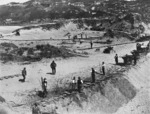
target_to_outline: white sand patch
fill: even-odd
[[[17,29],[22,28],[21,26],[0,26],[0,34],[8,34]]]
[[[146,35],[150,35],[150,24],[141,23],[143,24],[141,25],[143,25],[145,29],[144,34]]]
[[[8,34],[3,34],[4,38],[4,39],[19,40],[28,40],[45,39],[68,39],[68,35],[65,34],[69,34],[71,39],[75,36],[77,35],[79,39],[81,36],[80,34],[84,34],[82,35],[83,38],[90,37],[99,37],[103,36],[104,32],[100,32],[88,30],[85,31],[84,29],[79,29],[77,25],[71,22],[67,24],[58,29],[44,30],[43,29],[39,27],[40,28],[33,28],[29,30],[27,30],[21,29],[20,32],[20,36],[15,36],[14,33],[10,33],[16,29],[21,28],[19,27],[9,27],[11,28],[7,30],[8,27],[3,26],[3,27],[0,28],[0,30],[5,32],[6,33]]]

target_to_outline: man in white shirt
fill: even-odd
[[[76,88],[76,81],[75,77],[73,77],[72,82],[72,90],[75,90]]]

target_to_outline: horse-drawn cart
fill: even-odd
[[[128,64],[132,64],[133,62],[134,56],[133,55],[129,55],[125,54],[127,55],[122,56],[123,61],[124,59],[124,64],[127,65]]]

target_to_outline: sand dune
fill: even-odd
[[[132,92],[128,95],[124,93],[125,89],[121,91],[119,87],[112,84],[111,81],[106,84],[105,91],[105,95],[102,95],[100,92],[94,93],[89,89],[85,89],[84,92],[88,97],[89,93],[94,95],[88,98],[89,104],[83,100],[82,104],[71,103],[71,105],[66,106],[69,101],[70,101],[68,97],[58,100],[60,102],[50,104],[45,106],[45,102],[40,99],[36,94],[36,91],[41,90],[40,79],[42,77],[46,77],[48,80],[48,88],[50,92],[56,85],[57,80],[61,79],[64,81],[70,82],[73,76],[80,76],[84,79],[90,77],[90,71],[93,66],[99,73],[100,71],[101,63],[105,60],[107,72],[110,69],[122,69],[114,65],[115,64],[114,57],[116,53],[119,55],[119,62],[123,62],[121,56],[128,54],[133,50],[137,48],[135,43],[114,46],[115,51],[110,54],[102,54],[104,47],[99,49],[101,50],[95,53],[95,49],[89,49],[90,44],[86,43],[80,44],[78,43],[74,45],[69,46],[77,51],[82,51],[78,49],[85,49],[84,51],[88,53],[88,57],[75,57],[63,59],[61,58],[55,58],[57,64],[57,71],[56,75],[50,75],[51,72],[50,65],[51,62],[54,58],[50,59],[42,59],[41,61],[25,64],[21,62],[15,62],[11,61],[4,64],[1,60],[0,67],[0,77],[15,75],[21,74],[21,70],[25,67],[27,68],[27,78],[25,84],[18,81],[21,77],[15,77],[8,79],[0,80],[0,94],[6,99],[6,103],[1,105],[8,110],[8,114],[31,114],[31,104],[35,101],[41,102],[40,108],[44,111],[50,111],[55,108],[56,103],[58,107],[57,111],[62,114],[91,114],[95,113],[108,114],[112,113],[117,114],[148,114],[150,113],[148,108],[150,105],[149,83],[150,79],[149,75],[150,73],[149,68],[150,60],[149,56],[145,57],[140,60],[136,66],[133,66],[124,73],[127,82],[129,81],[137,90],[137,94],[132,100],[127,97],[132,97]],[[21,36],[14,36],[14,35],[3,37],[6,39],[24,40],[37,39],[48,39],[53,38],[60,39],[65,37],[63,36],[69,32],[73,35],[81,33],[83,31],[76,28],[76,26],[71,23],[62,28],[58,30],[51,29],[50,31],[46,30],[42,30],[41,28],[37,28],[29,30],[21,30]],[[87,35],[101,36],[102,34],[99,32],[88,31],[84,31]],[[75,94],[76,101],[82,100],[83,96],[82,97],[78,94]],[[94,47],[103,46],[102,44],[94,44]],[[132,91],[133,88],[128,88],[124,87],[128,91]],[[123,42],[125,39],[121,39],[117,42]],[[119,80],[117,84],[123,87],[119,82],[123,80]],[[49,98],[53,99],[53,95]],[[18,45],[18,42],[13,42]],[[81,109],[80,105],[83,106]],[[47,101],[51,99],[46,99]]]

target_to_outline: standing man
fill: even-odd
[[[134,65],[136,65],[137,61],[137,57],[135,53],[133,56],[134,61]]]
[[[104,76],[105,74],[105,64],[106,63],[102,62],[102,70]]]
[[[91,75],[92,79],[92,83],[95,83],[95,71],[93,67],[92,70]]]
[[[91,40],[90,44],[91,46],[91,50],[93,47],[93,42]]]
[[[136,45],[136,49],[138,52],[139,48],[139,43],[137,43]]]
[[[82,86],[83,82],[79,76],[78,79],[77,84],[78,92],[81,93]]]
[[[45,98],[48,92],[47,91],[47,82],[46,78],[44,78],[43,85],[43,95]]]
[[[35,103],[32,108],[32,114],[41,114],[41,112],[37,104],[38,103]]]
[[[27,73],[26,68],[25,67],[22,71],[23,81],[24,83],[26,78]]]
[[[124,60],[125,66],[128,62],[128,55],[126,53]]]
[[[52,72],[52,74],[55,74],[56,72],[56,67],[57,65],[54,60],[53,60],[50,66],[51,66]]]
[[[150,40],[147,45],[147,51],[149,51],[150,45]]]
[[[118,63],[118,55],[116,54],[114,58],[115,58],[116,66]]]
[[[72,82],[72,90],[74,91],[76,88],[76,79],[77,78],[73,77]]]

